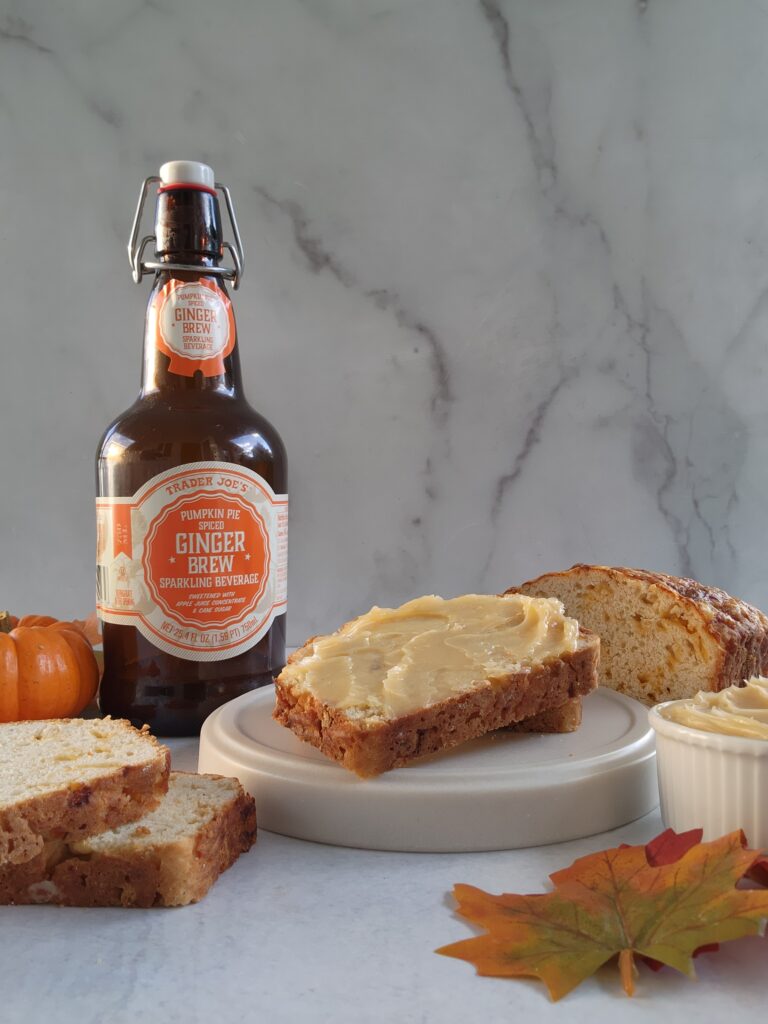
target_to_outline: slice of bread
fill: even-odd
[[[582,719],[582,697],[575,697],[568,700],[559,707],[550,709],[505,727],[505,731],[527,733],[554,734],[574,732],[580,727]]]
[[[276,681],[275,719],[337,762],[362,777],[370,777],[517,722],[563,706],[571,699],[585,695],[596,686],[599,640],[563,614],[560,602],[513,596],[467,595],[446,601],[437,597],[419,598],[396,609],[376,608],[326,637],[315,637],[293,654]]]
[[[166,790],[170,764],[170,753],[146,730],[139,731],[126,721],[106,719],[100,720],[71,719],[0,724],[0,862],[21,863],[39,855],[47,841],[60,839],[68,843],[139,818],[156,806]]]
[[[50,903],[69,906],[171,907],[201,900],[221,873],[256,842],[255,803],[235,778],[171,772],[167,794],[157,808],[138,821],[74,843],[52,840],[34,860],[20,865],[0,865],[0,904]]]
[[[768,619],[762,612],[718,589],[704,586],[696,581],[638,569],[577,564],[565,572],[545,574],[512,590],[535,596],[552,596],[561,600],[567,613],[601,637],[600,683],[649,704],[692,696],[700,690],[716,691],[768,671]]]

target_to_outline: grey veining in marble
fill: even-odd
[[[768,313],[768,9],[752,0],[546,0],[319,0],[95,2],[53,6],[38,0],[0,0],[0,239],[4,245],[0,463],[2,583],[17,607],[73,614],[92,604],[92,454],[102,427],[134,397],[146,290],[132,287],[124,249],[138,183],[168,157],[208,159],[235,195],[250,262],[236,305],[249,396],[281,431],[289,448],[292,498],[289,632],[292,643],[368,607],[431,591],[495,590],[577,560],[631,564],[688,574],[768,605],[768,550],[763,542],[768,479],[766,384]]]

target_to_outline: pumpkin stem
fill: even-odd
[[[0,633],[10,633],[13,627],[10,613],[7,611],[0,611]]]

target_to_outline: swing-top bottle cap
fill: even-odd
[[[217,184],[211,167],[199,161],[178,160],[166,162],[161,167],[159,173],[146,178],[141,188],[128,246],[128,253],[134,281],[139,284],[144,274],[170,270],[199,269],[199,264],[185,264],[169,261],[174,253],[185,254],[195,252],[221,257],[225,250],[231,254],[233,266],[219,265],[206,266],[206,275],[218,275],[233,282],[233,288],[238,289],[244,268],[244,253],[229,189],[222,183]],[[142,235],[142,217],[149,190],[156,188],[158,194],[155,233]],[[199,190],[210,194],[210,201],[197,203],[182,202],[178,196],[164,199],[164,194],[177,189]],[[223,196],[232,232],[232,242],[223,239],[217,196]],[[184,231],[195,230],[195,216],[199,222],[200,215],[210,220],[205,232],[205,245],[199,245],[200,231],[195,238],[183,238]],[[155,255],[163,257],[162,261],[144,259],[145,250],[153,243],[155,247]],[[178,211],[187,211],[186,219],[175,216]]]
[[[213,190],[215,186],[215,178],[212,168],[200,162],[185,160],[168,161],[162,165],[159,172],[162,187],[166,187],[174,185],[194,185]]]

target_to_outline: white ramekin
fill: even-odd
[[[649,713],[650,723],[656,734],[657,766],[662,816],[665,825],[679,832],[702,827],[704,840],[710,840],[740,828],[744,830],[751,847],[759,848],[768,847],[768,741],[707,732],[682,725],[663,717],[662,710],[677,702],[671,701],[654,706]]]

